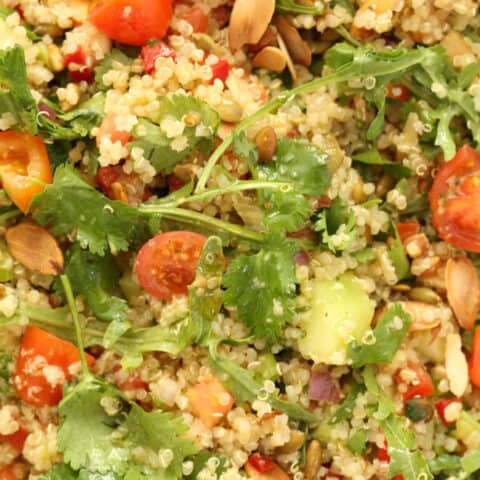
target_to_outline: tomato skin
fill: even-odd
[[[0,442],[4,442],[8,444],[18,452],[22,452],[26,439],[30,433],[25,430],[21,428],[18,431],[8,435],[0,435]]]
[[[163,42],[156,42],[156,43],[144,45],[141,51],[141,56],[144,66],[144,73],[151,74],[155,69],[155,63],[156,59],[160,57],[167,58],[176,58],[176,52]]]
[[[63,340],[35,326],[28,326],[22,338],[15,368],[14,383],[18,396],[26,403],[36,406],[56,406],[62,398],[62,384],[51,385],[45,376],[44,367],[55,367],[63,373],[65,382],[73,378],[70,367],[80,361],[80,357],[77,347],[71,343]],[[94,358],[87,354],[87,361],[90,366],[94,362]]]
[[[422,365],[410,362],[408,365],[408,369],[413,370],[416,376],[416,381],[409,384],[407,384],[407,390],[403,394],[403,398],[405,402],[414,397],[427,397],[433,395],[435,390],[431,377]],[[395,375],[396,383],[398,384],[405,383],[400,374],[399,370]]]
[[[123,145],[127,144],[130,139],[131,135],[130,131],[123,130],[119,130],[116,125],[117,115],[113,114],[107,114],[102,120],[101,124],[98,128],[98,132],[96,138],[96,142],[98,147],[100,145],[103,138],[109,138],[112,143],[119,142]]]
[[[271,458],[266,455],[256,452],[249,456],[248,461],[258,472],[263,473],[270,471],[274,469],[276,464]]]
[[[388,84],[386,88],[386,94],[387,98],[393,99],[402,102],[407,102],[410,97],[410,91],[406,86],[401,83],[395,83],[391,84]]]
[[[40,184],[30,181],[28,177],[39,180],[44,183],[52,183],[52,174],[47,151],[44,142],[40,137],[31,135],[27,133],[22,133],[10,131],[0,132],[0,177],[3,187],[12,201],[22,212],[26,212],[34,195],[43,191],[44,187]]]
[[[472,383],[478,388],[480,388],[480,327],[477,327],[474,334],[474,339],[473,339],[471,355],[469,361],[469,376]]]
[[[67,68],[70,76],[75,82],[85,81],[90,84],[94,82],[94,73],[92,69],[87,66],[87,58],[85,53],[83,49],[79,46],[77,50],[64,56],[65,65]]]
[[[414,221],[410,222],[398,223],[396,226],[401,240],[404,242],[406,238],[416,234],[420,231],[420,225],[417,221]]]
[[[461,405],[461,400],[457,398],[449,398],[451,399],[446,399],[440,400],[435,403],[435,408],[437,412],[439,417],[444,425],[447,426],[453,423],[453,421],[449,421],[446,417],[445,411],[447,407],[454,403],[460,403]]]
[[[128,45],[141,46],[147,43],[147,41],[154,38],[161,40],[165,35],[171,21],[173,13],[172,0],[99,0],[93,4],[89,14],[90,21],[100,30],[112,39]]]
[[[429,196],[433,224],[440,238],[454,246],[469,251],[480,252],[480,182],[478,178],[480,174],[480,154],[474,149],[468,145],[464,145],[457,152],[453,159],[443,164],[436,174]]]
[[[199,33],[203,33],[207,32],[208,28],[208,18],[205,14],[201,8],[195,6],[185,11],[182,15],[181,13],[181,18],[191,24],[194,32]]]
[[[222,59],[220,59],[217,63],[211,66],[212,70],[212,76],[211,83],[214,83],[215,80],[218,79],[224,82],[226,81],[229,75],[229,64],[226,60]]]
[[[6,467],[2,469],[0,469],[0,480],[16,480],[12,467]]]
[[[376,457],[380,462],[390,463],[391,459],[387,449],[388,447],[387,441],[385,439],[384,444],[384,448],[377,448]],[[395,476],[390,479],[392,480],[402,480],[404,479],[403,475],[395,475]]]
[[[206,236],[187,231],[173,231],[159,234],[148,241],[139,251],[135,264],[134,271],[141,286],[154,297],[164,300],[169,301],[175,296],[188,293],[188,285],[194,281],[197,263],[206,240]]]

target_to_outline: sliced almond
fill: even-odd
[[[468,365],[465,355],[462,350],[462,341],[459,333],[447,335],[446,339],[445,354],[445,362],[446,374],[449,381],[450,390],[455,396],[459,397],[463,396],[469,384]]]
[[[265,32],[273,16],[275,5],[275,0],[236,0],[231,14],[228,35],[229,47],[234,52],[246,44],[257,44]]]
[[[440,307],[425,303],[416,301],[406,301],[402,302],[399,302],[405,311],[410,314],[411,318],[410,331],[419,331],[432,329],[440,325],[442,318],[442,311]]]
[[[418,258],[423,256],[427,251],[430,245],[429,241],[425,234],[421,233],[419,234],[415,234],[407,237],[404,241],[404,246],[407,254],[412,258]]]
[[[280,49],[275,47],[268,46],[263,49],[253,58],[252,63],[254,67],[259,68],[264,68],[271,71],[280,72],[286,68],[287,64],[287,60],[285,55]]]
[[[244,467],[245,471],[250,479],[255,480],[290,480],[290,476],[279,466],[276,463],[275,466],[269,470],[263,473],[259,472],[253,465],[247,462]]]
[[[312,59],[312,53],[307,43],[303,39],[296,28],[289,22],[285,16],[276,16],[274,22],[274,23],[287,46],[289,52],[293,61],[296,63],[307,67],[311,65]]]
[[[44,228],[32,223],[23,223],[8,229],[5,236],[8,249],[11,255],[20,263],[29,269],[39,272],[46,275],[57,275],[62,272],[64,265],[64,259],[63,254],[55,238]]]
[[[322,463],[322,448],[320,444],[317,440],[312,440],[307,448],[306,455],[305,480],[314,480],[316,477],[320,467]]]
[[[480,304],[480,282],[475,268],[469,259],[464,256],[448,259],[446,266],[445,273],[445,282],[448,302],[454,313],[458,323],[463,329],[472,329],[479,310]]]

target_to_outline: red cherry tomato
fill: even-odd
[[[70,76],[75,82],[85,81],[88,83],[93,83],[94,79],[94,73],[92,69],[87,66],[87,60],[86,55],[84,51],[81,47],[78,47],[77,50],[64,56],[65,65],[67,68]]]
[[[404,402],[415,397],[427,397],[433,395],[434,391],[435,391],[433,383],[430,376],[423,366],[415,363],[409,362],[408,365],[408,369],[414,371],[415,377],[412,381],[407,384],[407,390],[403,394]],[[400,370],[395,374],[396,384],[405,384],[405,381],[400,374]]]
[[[480,388],[480,327],[477,327],[475,331],[472,345],[472,349],[470,358],[469,363],[469,376],[472,383],[478,388]]]
[[[145,45],[147,41],[154,38],[160,40],[164,37],[171,21],[173,11],[172,6],[173,0],[97,0],[93,5],[90,11],[89,16],[90,21],[100,30],[112,39],[125,44],[139,46]]]
[[[43,140],[39,137],[31,135],[27,133],[21,133],[10,131],[0,133],[0,178],[4,188],[10,198],[17,207],[25,213],[28,209],[29,205],[34,195],[43,191],[44,187],[41,184],[32,182],[30,178],[37,179],[44,183],[52,183],[52,178],[51,167],[49,161],[48,154]]]
[[[480,154],[470,146],[464,145],[457,152],[454,158],[442,165],[436,174],[430,193],[430,202],[433,224],[441,238],[445,241],[459,248],[471,251],[480,252]]]
[[[0,480],[16,480],[16,478],[14,474],[13,469],[12,467],[6,467],[2,469],[0,469]]]
[[[418,233],[420,229],[420,225],[417,221],[414,221],[410,222],[398,223],[396,226],[400,237],[402,241],[402,242],[407,238]]]
[[[388,84],[386,90],[386,95],[388,98],[396,100],[402,102],[407,102],[410,97],[410,92],[406,86],[400,83],[395,83],[391,84]]]
[[[160,57],[169,58],[169,57],[174,58],[176,57],[176,52],[163,42],[158,42],[157,42],[143,46],[141,52],[141,57],[144,65],[144,69],[145,73],[150,74],[155,70],[155,63],[156,59]]]
[[[211,83],[213,83],[216,79],[220,79],[223,83],[224,82],[226,81],[229,75],[229,65],[227,61],[223,59],[220,59],[217,63],[211,66],[212,70],[212,76]]]
[[[181,18],[191,24],[194,31],[198,33],[203,33],[207,32],[208,28],[208,18],[200,7],[192,7],[180,15]]]
[[[446,399],[440,400],[435,403],[435,407],[439,417],[444,425],[447,426],[454,422],[453,421],[447,419],[445,411],[446,411],[447,407],[455,403],[457,403],[461,405],[461,403],[460,399],[456,398],[449,398],[451,399]]]
[[[30,433],[25,430],[21,428],[14,433],[7,435],[0,435],[0,442],[4,442],[8,444],[18,452],[22,452],[26,439]]]
[[[206,240],[206,236],[187,231],[173,231],[159,234],[147,242],[138,253],[135,265],[135,273],[140,284],[151,295],[160,299],[170,301],[174,296],[188,293],[188,285],[192,283],[195,277],[197,263]]]
[[[62,398],[62,385],[74,377],[70,368],[81,360],[77,347],[71,343],[63,340],[35,326],[29,326],[23,335],[16,363],[14,375],[14,383],[18,396],[27,403],[36,406],[56,406]],[[87,354],[87,360],[90,365],[94,362],[94,358]]]
[[[273,470],[276,466],[275,462],[269,457],[263,454],[256,452],[249,456],[248,461],[258,472],[263,473]]]

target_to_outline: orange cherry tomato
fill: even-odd
[[[56,406],[62,398],[62,385],[73,378],[71,367],[80,361],[79,351],[76,346],[53,335],[35,326],[28,326],[22,338],[14,372],[14,383],[18,396],[27,403],[36,406]],[[87,361],[89,365],[93,364],[94,358],[87,354]]]
[[[12,467],[6,467],[2,469],[0,469],[0,480],[16,480],[16,476],[14,474]]]
[[[436,174],[430,193],[430,202],[433,224],[439,236],[445,241],[459,248],[471,251],[480,252],[480,154],[474,149],[468,145],[464,145],[457,152],[453,159],[443,164]]]
[[[198,33],[203,33],[207,32],[208,28],[208,18],[201,8],[196,6],[187,10],[180,15],[181,18],[191,24],[194,31]]]
[[[188,285],[192,283],[194,279],[198,260],[206,240],[206,236],[187,231],[173,231],[159,234],[147,242],[139,251],[135,264],[135,273],[140,284],[151,295],[160,299],[169,301],[176,295],[186,294],[188,290]]]
[[[89,16],[90,21],[100,30],[113,40],[129,45],[141,46],[147,43],[148,40],[155,39],[161,40],[165,35],[171,22],[173,11],[172,5],[174,0],[97,0],[93,5],[90,11]]]
[[[414,397],[427,397],[433,395],[435,390],[433,383],[430,376],[423,366],[417,363],[409,362],[408,365],[408,369],[415,372],[415,377],[411,382],[407,383],[407,389],[403,394],[403,398],[405,402]],[[396,384],[404,384],[406,383],[400,374],[400,369],[395,375]]]
[[[477,327],[475,331],[472,345],[472,349],[470,358],[469,363],[469,376],[472,383],[478,388],[480,388],[480,327]]]
[[[418,233],[420,229],[420,225],[417,221],[414,221],[410,222],[399,223],[396,225],[397,229],[397,230],[402,241],[402,242],[407,238]]]
[[[26,212],[34,195],[43,191],[44,187],[40,184],[29,179],[35,179],[45,183],[52,183],[52,174],[47,151],[44,143],[40,137],[34,136],[27,133],[22,133],[11,131],[6,132],[0,132],[0,178],[4,189],[14,204],[22,211]]]
[[[14,433],[7,435],[0,435],[0,442],[4,442],[8,444],[17,451],[22,452],[26,439],[30,433],[25,430],[21,428]]]

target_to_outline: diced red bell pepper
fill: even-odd
[[[407,102],[410,97],[410,92],[408,88],[404,85],[400,83],[393,83],[387,85],[386,91],[386,95],[388,98],[396,100],[402,102]]]
[[[221,80],[222,82],[226,81],[229,75],[229,66],[228,61],[224,60],[225,59],[220,59],[217,63],[211,66],[212,70],[212,76],[211,83],[212,83],[217,79]]]
[[[26,439],[30,433],[25,430],[21,428],[14,433],[7,435],[0,435],[0,442],[4,442],[8,444],[18,452],[22,452]]]
[[[446,416],[446,409],[451,405],[455,403],[461,404],[461,400],[455,397],[453,398],[440,400],[436,402],[435,407],[439,417],[444,425],[447,426],[453,423],[453,421],[452,420],[448,420]]]
[[[403,394],[403,398],[405,402],[414,397],[427,397],[433,395],[435,389],[431,377],[422,365],[410,362],[408,365],[408,369],[415,371],[415,379],[411,383],[407,384],[407,390]],[[405,381],[401,378],[400,370],[396,372],[395,377],[397,385],[400,384],[405,384]]]
[[[144,65],[144,69],[145,73],[150,74],[155,70],[155,63],[156,59],[160,57],[167,58],[175,58],[176,54],[175,50],[171,49],[164,41],[158,41],[153,43],[149,44],[143,46],[141,52],[141,57]]]
[[[80,46],[75,51],[64,56],[65,65],[67,68],[70,76],[75,82],[85,81],[88,83],[93,83],[94,79],[94,74],[93,70],[86,65],[87,61],[86,55],[84,51]]]
[[[64,55],[64,60],[66,67],[73,63],[79,65],[85,65],[86,61],[86,55],[84,51],[81,47],[78,47],[74,52],[70,53]]]
[[[270,471],[274,469],[276,465],[274,461],[269,457],[263,454],[257,452],[249,456],[248,461],[258,472],[263,473]]]
[[[407,238],[418,233],[420,229],[420,224],[415,221],[411,221],[413,222],[408,222],[398,223],[396,226],[400,237],[402,241],[402,242]]]

